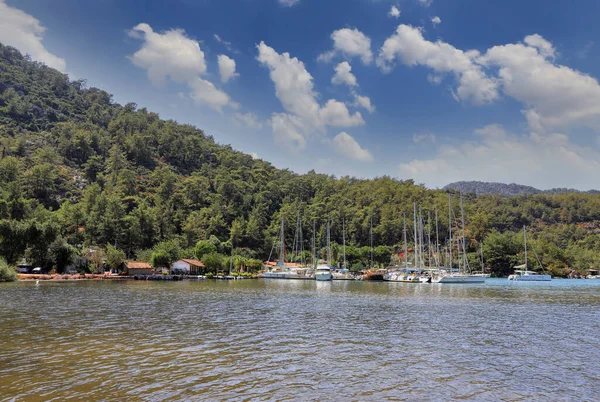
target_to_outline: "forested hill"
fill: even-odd
[[[509,184],[494,182],[470,181],[458,181],[447,185],[442,189],[449,190],[461,191],[465,193],[474,193],[478,195],[489,194],[499,195],[504,197],[522,195],[547,194],[587,193],[592,194],[598,194],[599,190],[594,190],[582,191],[574,189],[562,188],[555,188],[547,190],[541,190],[531,186],[521,185],[513,183]]]
[[[263,260],[272,253],[282,213],[286,218],[286,245],[293,249],[297,216],[303,218],[303,248],[310,251],[313,221],[316,229],[317,248],[323,253],[325,222],[331,218],[334,263],[340,259],[342,224],[345,220],[348,262],[355,270],[366,265],[370,257],[369,234],[372,220],[375,263],[386,265],[402,251],[403,215],[412,223],[413,201],[422,206],[423,216],[432,218],[432,238],[435,233],[434,216],[438,209],[440,242],[445,245],[448,229],[448,194],[442,190],[429,190],[409,180],[401,181],[386,177],[369,180],[338,178],[312,172],[300,176],[216,143],[211,136],[192,126],[163,120],[157,115],[133,104],[117,105],[103,89],[87,88],[84,81],[70,81],[66,75],[28,59],[12,48],[0,45],[0,255],[12,264],[26,256],[34,265],[61,270],[76,256],[84,255],[91,264],[81,268],[92,270],[106,257],[109,265],[116,265],[124,258],[150,260],[162,267],[177,258],[232,253],[236,262]],[[565,274],[574,269],[583,272],[600,261],[600,196],[589,194],[514,196],[510,198],[467,195],[465,201],[467,246],[472,266],[479,268],[478,245],[483,241],[486,266],[498,274],[505,274],[522,259],[521,225],[529,225],[531,244],[544,265],[555,274]],[[461,220],[458,196],[452,195],[452,224],[457,231]]]

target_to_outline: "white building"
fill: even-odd
[[[198,260],[188,259],[183,259],[176,261],[172,264],[171,268],[171,272],[175,274],[180,273],[182,274],[197,275],[200,273],[200,269],[204,269],[204,264]]]

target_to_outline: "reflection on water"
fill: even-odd
[[[481,285],[443,285],[336,281],[332,282],[264,280],[241,281],[85,283],[0,284],[0,400],[63,400],[68,397],[79,399],[209,400],[362,399],[437,400],[441,399],[508,400],[594,400],[600,393],[600,353],[597,339],[600,327],[600,281],[558,280],[548,283],[525,283],[491,280]]]

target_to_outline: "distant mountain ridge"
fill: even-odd
[[[563,188],[555,188],[547,190],[541,190],[531,186],[523,185],[512,183],[509,184],[496,182],[468,181],[457,181],[449,184],[442,188],[445,190],[459,190],[465,193],[476,193],[477,195],[494,194],[507,197],[521,195],[546,194],[555,194],[578,193],[596,194],[600,193],[599,190],[592,189],[587,191],[583,191],[575,189]]]

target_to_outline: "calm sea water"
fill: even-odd
[[[598,400],[600,396],[600,280],[555,280],[549,283],[515,283],[492,279],[484,285],[459,285],[261,280],[185,282],[101,282],[0,284],[0,400],[211,400],[440,400],[457,399],[480,400]]]

